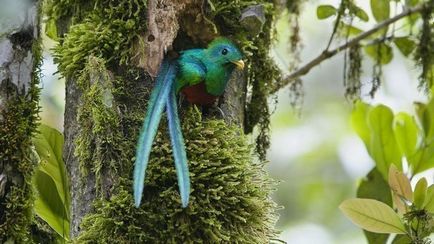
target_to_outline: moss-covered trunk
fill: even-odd
[[[36,230],[32,226],[34,222],[33,203],[34,198],[31,180],[37,161],[31,148],[31,137],[36,131],[38,107],[39,88],[38,69],[41,59],[39,36],[39,1],[13,1],[2,4],[0,11],[0,243],[29,243],[33,241],[32,233]]]
[[[274,11],[274,6],[261,0],[257,1],[261,16],[259,27],[253,31],[240,25],[242,10],[250,6],[253,1],[213,1],[191,0],[183,1],[147,0],[122,0],[82,1],[51,0],[47,8],[50,21],[56,21],[62,42],[56,49],[56,58],[60,71],[66,78],[65,147],[64,154],[71,181],[72,203],[72,236],[81,241],[105,243],[123,242],[173,242],[178,243],[201,242],[252,242],[265,243],[274,238],[275,206],[269,197],[272,184],[263,169],[263,164],[254,158],[252,148],[243,132],[242,126],[253,127],[246,120],[245,114],[247,85],[251,84],[256,92],[250,101],[260,94],[264,98],[263,86],[276,76],[276,69],[267,57]],[[218,111],[202,114],[201,110],[186,104],[180,112],[186,144],[192,185],[191,202],[185,210],[181,208],[180,200],[170,146],[164,121],[162,121],[148,168],[143,203],[140,209],[133,208],[132,195],[132,172],[136,142],[145,112],[149,93],[152,88],[154,76],[166,51],[173,50],[172,54],[184,49],[202,47],[218,35],[230,36],[248,55],[248,72],[234,74],[225,93],[216,105],[224,111],[224,121]],[[255,120],[262,116],[257,114]]]

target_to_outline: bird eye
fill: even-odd
[[[222,55],[226,55],[228,52],[229,51],[225,48],[221,51]]]

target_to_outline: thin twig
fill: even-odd
[[[377,32],[379,30],[405,17],[414,13],[420,12],[426,8],[427,4],[424,3],[412,8],[408,8],[401,13],[391,18],[377,24],[371,29],[360,34],[353,38],[349,41],[341,45],[334,49],[330,50],[325,50],[318,56],[312,60],[302,67],[298,69],[283,79],[280,83],[275,85],[271,91],[272,94],[278,91],[282,88],[286,86],[296,79],[306,74],[314,67],[318,65],[323,61],[332,57],[338,53],[344,50],[357,44],[362,40]]]

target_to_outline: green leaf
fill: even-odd
[[[412,242],[412,241],[408,235],[398,235],[393,239],[392,244],[408,244]]]
[[[377,167],[386,180],[388,175],[390,165],[395,164],[398,169],[402,169],[401,160],[401,153],[399,149],[392,129],[394,116],[390,108],[386,106],[382,105],[378,105],[369,111],[368,116],[368,125],[370,129],[371,133],[370,149],[369,151],[371,156],[375,161]]]
[[[340,31],[339,33],[344,36],[354,36],[358,35],[364,31],[354,26],[345,24],[346,23],[341,22],[340,27]]]
[[[418,147],[419,128],[416,122],[413,117],[406,113],[398,113],[395,117],[393,127],[394,132],[397,143],[402,152],[407,158],[413,155],[416,151]]]
[[[321,5],[317,7],[317,18],[320,19],[325,19],[330,17],[336,14],[337,12],[336,8],[331,5]]]
[[[416,43],[408,38],[409,37],[395,37],[393,41],[398,49],[403,55],[407,57],[408,56],[412,53],[416,46]]]
[[[405,1],[407,6],[412,7],[413,7],[419,4],[420,0],[407,0]]]
[[[371,135],[369,127],[367,121],[367,115],[371,107],[370,105],[363,102],[359,100],[355,104],[355,105],[351,114],[351,118],[350,119],[352,127],[353,128],[364,143],[369,153],[370,149]]]
[[[50,18],[45,24],[45,33],[49,38],[53,40],[57,40],[58,38],[57,30],[56,21],[54,18]]]
[[[63,203],[56,189],[55,184],[51,177],[43,171],[39,170],[35,173],[34,181],[38,194],[34,204],[36,214],[49,224],[58,234],[68,240],[69,234],[69,221],[67,217],[67,212]]]
[[[369,17],[367,13],[361,8],[353,4],[352,3],[351,9],[352,7],[352,11],[355,15],[356,16],[360,19],[365,22],[369,21]],[[351,4],[351,1],[350,2]]]
[[[391,191],[392,189],[393,200],[395,205],[400,213],[405,213],[407,209],[407,205],[406,201],[413,202],[413,192],[411,188],[410,180],[401,172],[393,165],[391,165],[389,171],[389,177],[388,181]]]
[[[370,0],[371,10],[374,17],[377,22],[380,22],[389,18],[390,14],[390,1],[388,0]]]
[[[417,183],[415,188],[414,195],[414,202],[415,206],[419,209],[421,209],[423,208],[427,192],[427,182],[425,178],[421,178]]]
[[[35,146],[37,152],[41,160],[40,164],[39,169],[49,175],[53,180],[61,198],[67,209],[69,209],[70,201],[70,197],[65,190],[70,188],[68,187],[66,171],[65,166],[63,160],[62,153],[64,141],[63,136],[60,132],[46,125],[41,124],[38,129],[40,133],[33,138],[33,142]]]
[[[428,187],[427,191],[423,208],[424,209],[430,213],[434,213],[434,185],[432,185]]]
[[[36,189],[39,195],[35,202],[36,213],[43,219],[57,232],[61,235],[69,236],[69,227],[66,228],[67,232],[58,232],[60,231],[64,231],[63,227],[69,224],[70,195],[69,195],[66,171],[63,161],[62,155],[63,143],[64,143],[62,134],[56,130],[45,125],[40,125],[38,129],[40,133],[33,138],[33,142],[36,150],[41,160],[40,164],[34,178],[36,186]],[[59,211],[60,207],[62,207],[64,211]],[[60,219],[54,219],[53,215]]]
[[[422,124],[423,133],[420,133],[422,138],[421,149],[418,150],[416,154],[409,158],[408,159],[409,162],[414,174],[421,172],[428,169],[432,168],[434,164],[434,101],[432,98],[427,104],[419,103],[415,103],[416,113],[419,124]]]
[[[388,183],[384,179],[378,169],[374,167],[368,174],[365,178],[363,178],[357,190],[357,198],[365,198],[374,199],[385,203],[390,206],[392,205],[392,200]],[[388,234],[375,233],[364,230],[364,233],[367,239],[369,244],[386,243],[389,236]]]
[[[372,232],[379,233],[393,233],[404,234],[406,233],[405,228],[401,220],[398,215],[394,212],[392,208],[385,204],[379,201],[371,199],[348,199],[343,202],[339,207],[344,214],[355,224],[362,228]]]
[[[393,52],[392,48],[388,45],[384,43],[379,43],[381,44],[371,44],[364,47],[365,52],[372,58],[376,61],[381,63],[382,64],[386,64],[390,63],[393,58]]]

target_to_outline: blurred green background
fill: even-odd
[[[289,88],[282,90],[275,99],[270,99],[270,105],[274,112],[271,123],[271,147],[268,154],[268,169],[272,177],[280,182],[273,197],[282,208],[279,212],[278,228],[282,231],[281,239],[290,243],[304,244],[311,243],[329,244],[334,243],[366,243],[361,230],[356,227],[338,211],[338,205],[345,199],[354,197],[358,181],[374,166],[361,141],[349,127],[349,115],[353,104],[345,98],[343,82],[343,54],[326,61],[302,78],[305,92],[301,111],[295,111],[290,104]],[[412,112],[413,101],[425,101],[425,97],[417,89],[417,70],[398,53],[394,51],[395,57],[392,62],[384,67],[384,83],[373,100],[368,95],[369,87],[362,91],[362,99],[372,103],[383,103],[393,108],[394,112],[403,111]],[[49,38],[44,38],[44,54],[42,94],[41,104],[42,108],[42,122],[62,131],[64,106],[64,80],[54,73],[57,69],[53,62],[50,50],[55,44]],[[316,6],[323,3],[338,5],[338,1],[311,1],[303,4],[299,21],[302,46],[300,55],[302,64],[306,63],[320,53],[326,46],[333,24],[332,19],[320,21],[316,17]],[[283,70],[287,70],[291,60],[288,41],[291,29],[288,23],[289,16],[283,14],[276,24],[277,30],[277,42],[275,47],[270,53]],[[372,61],[365,57],[363,69],[362,83],[367,83],[371,80]],[[362,8],[369,10],[369,1],[356,1]],[[371,26],[374,22],[360,23],[360,27]]]

